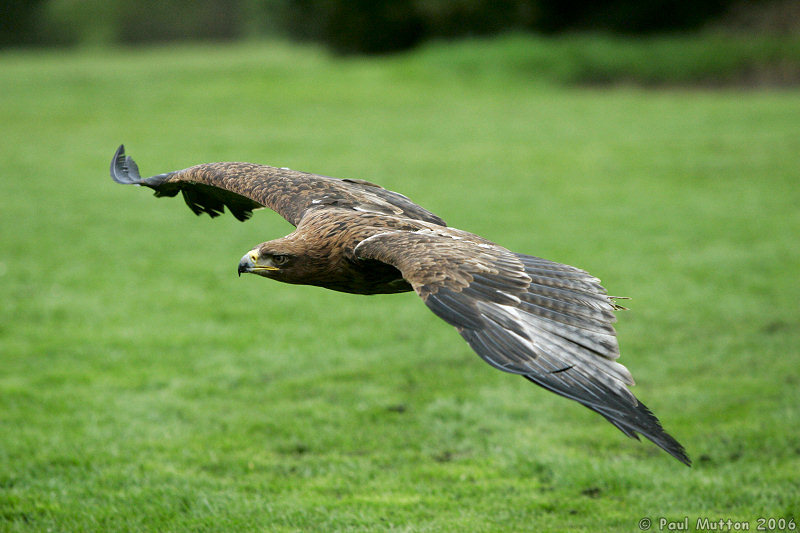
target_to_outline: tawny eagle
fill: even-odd
[[[630,372],[617,361],[619,350],[614,328],[616,304],[597,279],[581,269],[512,251],[472,233],[448,227],[442,219],[401,195],[364,180],[334,178],[269,166],[238,162],[209,163],[142,179],[136,165],[120,145],[111,162],[111,176],[117,183],[141,185],[154,189],[157,197],[181,195],[194,213],[218,216],[227,208],[238,220],[248,220],[254,209],[270,207],[297,228],[289,235],[257,245],[243,256],[238,265],[238,273],[251,273],[287,283],[314,285],[338,291],[360,294],[396,293],[414,290],[433,312],[456,329],[478,355],[499,370],[517,374],[557,394],[570,398],[601,414],[627,436],[638,439],[640,433],[686,465],[691,463],[683,447],[663,429],[657,418],[627,388],[634,383]]]

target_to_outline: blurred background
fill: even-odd
[[[14,0],[4,2],[2,9],[3,24],[0,28],[0,47],[100,45],[178,41],[234,40],[257,37],[275,36],[320,42],[339,53],[370,54],[400,51],[430,40],[495,34],[512,31],[530,31],[551,34],[589,30],[634,35],[707,29],[781,34],[796,33],[800,24],[800,3],[793,0],[514,0],[323,0],[114,0]]]
[[[642,516],[730,518],[755,522],[755,517],[799,517],[800,333],[800,2],[796,0],[386,0],[26,0],[0,4],[0,531],[537,531],[633,531]],[[649,444],[630,441],[589,410],[485,365],[451,327],[431,314],[414,294],[366,298],[235,275],[238,259],[256,244],[291,232],[290,224],[266,209],[244,225],[230,217],[195,217],[179,199],[155,200],[145,189],[115,185],[108,176],[109,160],[121,142],[146,176],[212,161],[250,161],[340,177],[363,178],[402,193],[457,226],[519,251],[578,266],[602,278],[610,293],[633,297],[617,324],[624,363],[637,379],[636,392],[696,461],[686,469]]]

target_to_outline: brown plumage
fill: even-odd
[[[270,207],[297,227],[287,236],[258,245],[243,256],[237,269],[288,283],[313,285],[343,292],[369,294],[415,291],[432,311],[455,328],[483,359],[500,370],[517,374],[549,390],[579,402],[597,412],[631,438],[642,434],[686,465],[691,463],[682,446],[664,430],[656,417],[626,388],[634,382],[628,370],[617,362],[619,350],[613,323],[616,305],[596,278],[577,268],[510,251],[476,235],[447,226],[442,219],[400,195],[363,180],[344,180],[250,163],[211,163],[141,179],[136,165],[120,145],[111,164],[111,176],[117,183],[143,185],[154,189],[156,197],[181,195],[194,213],[217,216],[227,208],[239,221],[248,219],[255,208]]]

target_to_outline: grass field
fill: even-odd
[[[20,52],[0,54],[0,163],[3,195],[0,224],[0,531],[637,531],[640,518],[680,520],[742,520],[755,531],[759,518],[800,518],[800,282],[800,91],[580,89],[538,83],[491,68],[492,53],[469,60],[470,70],[439,68],[444,49],[398,59],[343,60],[275,43],[98,52]],[[216,160],[243,160],[374,181],[408,196],[458,226],[520,251],[583,267],[602,278],[611,293],[633,297],[618,324],[623,361],[638,379],[634,391],[686,447],[696,464],[687,469],[651,444],[633,442],[589,410],[488,366],[413,294],[360,297],[236,276],[237,260],[255,244],[290,232],[290,226],[273,212],[258,212],[249,223],[195,217],[178,199],[153,199],[146,191],[112,184],[107,169],[114,150],[122,141],[146,175]]]

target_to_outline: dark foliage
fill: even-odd
[[[43,0],[12,0],[4,3],[1,12],[3,21],[0,25],[0,47],[27,45],[36,43],[38,39],[36,28],[36,22]]]
[[[491,34],[517,30],[556,32],[576,30],[595,30],[637,34],[662,31],[693,29],[724,13],[733,2],[728,0],[653,0],[644,2],[629,0],[415,0],[386,0],[382,2],[371,2],[367,0],[329,0],[322,2],[307,0],[285,0],[281,3],[286,30],[292,38],[320,41],[339,53],[382,53],[406,49],[424,40]]]
[[[380,2],[365,0],[340,1],[334,0],[319,2],[311,0],[287,0],[281,8],[287,31],[290,36],[298,39],[319,41],[342,53],[380,53],[410,48],[419,42],[425,35],[422,20],[410,2],[403,0],[388,0]]]
[[[158,42],[182,40],[226,40],[261,34],[281,34],[294,39],[319,42],[338,53],[349,54],[381,54],[408,49],[426,40],[495,34],[512,31],[530,31],[548,33],[583,30],[635,34],[693,29],[724,17],[745,4],[751,12],[760,12],[787,0],[627,0],[254,0],[117,0],[112,3],[76,2],[68,0],[11,0],[3,7],[3,23],[0,27],[0,47],[43,44],[69,45],[88,42],[96,44]]]
[[[659,31],[694,29],[716,16],[720,16],[733,2],[729,0],[652,0],[648,1],[612,0],[591,1],[583,0],[542,0],[538,2],[542,9],[541,18],[537,23],[538,29],[545,31],[559,31],[575,29],[603,30],[635,34]]]

